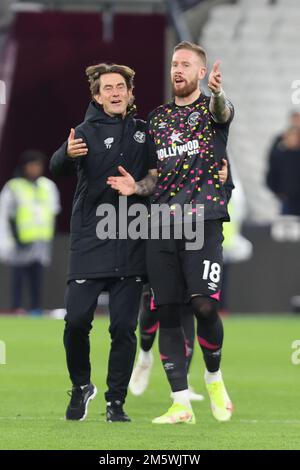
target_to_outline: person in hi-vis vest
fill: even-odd
[[[44,267],[50,264],[51,256],[51,244],[53,240],[56,216],[60,210],[60,202],[58,190],[54,182],[43,176],[45,160],[45,156],[40,152],[35,150],[30,150],[23,153],[20,158],[20,165],[16,176],[7,182],[0,193],[0,261],[12,267],[11,308],[19,312],[22,308],[22,290],[24,282],[29,288],[31,302],[30,307],[30,314],[41,314],[41,293]]]

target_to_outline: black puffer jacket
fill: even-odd
[[[50,164],[50,169],[53,174],[60,175],[69,174],[73,171],[77,171],[78,182],[74,198],[70,229],[71,235],[69,272],[68,279],[79,279],[144,275],[146,271],[145,264],[145,242],[141,240],[119,239],[119,228],[117,224],[116,239],[99,239],[96,233],[96,228],[101,218],[95,214],[101,204],[109,204],[115,208],[117,216],[119,213],[119,196],[117,192],[109,187],[106,183],[108,176],[119,174],[117,167],[121,164],[137,180],[144,178],[148,171],[148,160],[145,142],[145,121],[134,119],[131,115],[127,115],[125,119],[118,117],[111,117],[105,114],[101,106],[92,101],[88,108],[84,122],[75,129],[76,138],[82,138],[86,143],[89,149],[87,156],[73,159],[66,156],[67,141],[53,155]],[[135,203],[148,204],[146,199],[134,195],[127,198],[128,207]]]

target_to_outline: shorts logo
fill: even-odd
[[[211,282],[209,284],[208,282],[209,289],[215,291],[218,287],[215,283]]]
[[[107,149],[110,149],[114,141],[114,138],[112,137],[110,137],[104,140],[104,144],[105,144]]]
[[[82,284],[86,282],[86,279],[82,279],[74,281],[78,284]]]
[[[144,143],[146,139],[146,137],[145,132],[137,131],[136,132],[134,135],[134,138],[136,142],[140,143]]]
[[[188,118],[188,124],[191,126],[196,126],[198,123],[200,119],[200,113],[198,112],[193,112]]]
[[[165,363],[164,366],[163,366],[166,371],[171,370],[175,369],[174,368],[174,363]]]
[[[219,349],[219,350],[211,352],[211,354],[213,357],[217,357],[221,356],[221,349]]]

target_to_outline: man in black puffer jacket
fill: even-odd
[[[69,373],[73,385],[71,399],[65,417],[71,420],[83,420],[86,416],[89,401],[95,397],[97,390],[90,380],[91,369],[89,355],[90,350],[89,337],[98,297],[103,290],[108,291],[110,295],[109,299],[111,347],[109,358],[107,380],[108,390],[105,394],[107,405],[107,421],[131,421],[123,409],[136,351],[136,338],[135,334],[143,281],[146,272],[143,240],[119,237],[119,210],[120,196],[106,182],[109,176],[119,174],[118,167],[122,167],[132,174],[137,181],[145,177],[152,166],[148,161],[145,140],[145,122],[133,118],[133,83],[134,71],[127,66],[101,64],[87,68],[86,72],[89,80],[92,97],[84,122],[71,131],[69,138],[53,155],[50,165],[51,172],[56,175],[63,175],[77,172],[78,182],[73,204],[71,223],[71,237],[68,282],[65,299],[67,312],[65,320],[64,342]],[[116,212],[116,225],[107,238],[99,236],[99,222],[105,222],[104,203]],[[128,208],[136,203],[146,204],[145,198],[134,195],[122,200],[127,202]]]

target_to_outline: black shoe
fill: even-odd
[[[97,389],[92,383],[81,388],[80,386],[73,386],[72,391],[68,392],[71,397],[71,399],[66,412],[66,420],[78,420],[82,421],[86,418],[87,414],[88,406],[90,400],[94,399],[97,393]]]
[[[114,401],[107,404],[106,413],[106,421],[109,422],[131,422],[131,420],[126,414],[123,409],[123,405],[122,402],[118,401]]]

